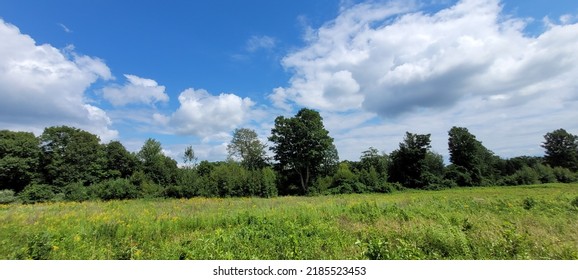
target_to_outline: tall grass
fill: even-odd
[[[144,200],[23,205],[0,205],[0,259],[7,259],[578,259],[578,207],[573,202],[578,198],[578,184],[551,184],[545,185],[515,187],[460,188],[440,191],[406,191],[389,194],[348,195],[310,197],[246,198],[170,200]]]

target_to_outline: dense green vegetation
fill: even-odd
[[[30,205],[0,205],[0,259],[578,259],[578,184],[545,184],[532,186],[502,187],[458,188],[438,191],[408,190],[386,194],[358,194],[308,197],[288,196],[265,199],[261,198],[232,198],[150,199],[78,202],[61,202]]]
[[[154,139],[148,139],[138,152],[129,152],[118,140],[102,144],[96,135],[76,128],[64,126],[46,128],[38,138],[29,132],[0,131],[0,190],[6,190],[0,203],[102,200],[164,197],[178,198],[207,197],[274,197],[278,195],[303,195],[369,193],[387,193],[405,188],[435,190],[455,187],[500,185],[504,186],[562,182],[568,183],[577,181],[578,161],[578,137],[560,129],[546,134],[541,145],[545,151],[545,157],[523,156],[507,159],[496,156],[471,134],[466,127],[452,127],[448,133],[449,165],[445,165],[441,155],[431,151],[430,134],[407,133],[397,149],[387,155],[372,147],[363,152],[358,161],[339,161],[338,153],[319,113],[309,109],[302,109],[293,117],[278,117],[269,137],[273,157],[269,159],[266,145],[260,141],[256,132],[246,128],[236,129],[227,148],[229,155],[227,161],[217,162],[199,161],[191,145],[184,150],[184,166],[179,167],[176,161],[162,153],[161,143]]]

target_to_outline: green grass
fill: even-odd
[[[551,184],[534,186],[512,187],[462,188],[439,191],[406,191],[389,194],[347,195],[312,197],[282,197],[270,199],[248,198],[169,200],[144,200],[24,205],[0,205],[0,259],[451,259],[578,259],[578,208],[573,202],[578,196],[578,184]]]

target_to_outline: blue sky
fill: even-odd
[[[562,127],[578,135],[578,83],[575,78],[578,72],[578,4],[571,1],[470,0],[456,1],[340,1],[334,0],[300,1],[62,1],[3,0],[0,4],[0,101],[0,128],[41,133],[44,127],[54,125],[72,125],[96,133],[105,142],[116,139],[135,152],[148,137],[161,140],[166,153],[179,161],[186,145],[192,145],[201,160],[224,160],[232,130],[241,127],[253,128],[265,142],[277,115],[292,115],[303,106],[320,111],[343,159],[356,160],[370,145],[388,153],[396,149],[405,132],[432,133],[432,148],[447,158],[447,131],[454,125],[467,127],[490,149],[500,156],[539,155],[543,152],[539,145],[545,133]]]

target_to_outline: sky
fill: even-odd
[[[561,128],[578,135],[578,2],[562,0],[460,0],[371,1],[341,0],[315,0],[270,1],[266,0],[150,1],[2,0],[0,4],[0,128],[41,134],[45,127],[61,125],[74,126],[98,135],[103,143],[118,139],[131,151],[138,151],[146,139],[153,138],[162,143],[164,153],[180,162],[186,146],[192,146],[199,160],[217,161],[227,159],[226,147],[235,128],[254,129],[265,143],[277,116],[293,116],[303,106],[319,111],[342,159],[355,160],[370,146],[387,153],[397,149],[406,132],[431,134],[432,150],[448,158],[447,133],[452,126],[466,127],[490,150],[504,158],[526,155],[542,155],[543,134]]]

